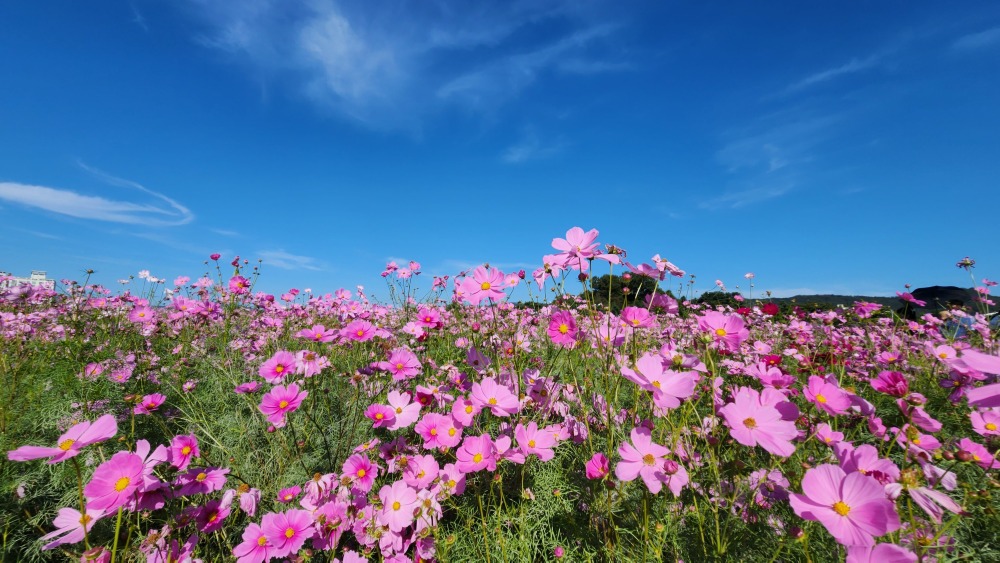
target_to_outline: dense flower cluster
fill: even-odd
[[[99,448],[93,467],[73,466],[81,482],[79,506],[60,507],[41,549],[68,548],[94,561],[109,560],[123,514],[142,514],[148,535],[125,548],[141,550],[150,561],[211,560],[221,546],[239,562],[263,562],[323,551],[336,561],[432,561],[454,538],[451,523],[484,495],[502,494],[505,475],[521,479],[518,502],[532,503],[537,495],[523,482],[539,464],[558,464],[577,485],[580,505],[595,514],[593,535],[609,534],[607,524],[626,510],[639,515],[652,497],[659,515],[692,527],[707,514],[767,526],[777,536],[801,537],[803,525],[841,545],[848,561],[913,561],[958,549],[948,530],[966,518],[982,482],[995,482],[1000,431],[1000,357],[986,316],[972,316],[970,338],[954,339],[933,316],[914,323],[878,315],[879,306],[860,302],[851,309],[784,316],[774,304],[745,303],[739,312],[656,297],[614,313],[571,295],[532,309],[507,303],[507,291],[528,276],[483,265],[452,278],[434,278],[435,300],[389,308],[344,290],[323,297],[293,289],[280,298],[254,292],[237,258],[231,278],[179,283],[162,307],[136,296],[77,286],[68,299],[8,291],[1,326],[6,341],[57,341],[73,337],[59,320],[85,311],[144,343],[81,358],[80,385],[108,384],[121,391],[126,409],[106,402],[90,404],[87,412],[101,415],[73,425],[49,445],[22,445],[8,452],[9,460],[60,463]],[[223,413],[196,413],[200,381],[155,366],[174,364],[153,354],[157,339],[175,343],[172,354],[182,358],[204,352],[220,328],[236,358],[215,376],[239,375],[229,388],[233,405],[244,405],[285,449],[289,459],[273,461],[305,471],[306,481],[252,482],[228,466],[236,460],[216,436],[198,433],[202,419]],[[649,264],[631,265],[617,246],[600,253],[596,232],[573,227],[531,276],[539,288],[577,271],[583,281],[599,259],[654,283],[685,273],[657,255]],[[177,430],[157,445],[133,430],[143,418]],[[422,270],[419,262],[387,266],[382,277],[408,283]],[[318,413],[340,413],[340,434]],[[564,541],[546,553],[583,548]]]

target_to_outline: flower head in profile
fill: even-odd
[[[139,415],[150,414],[155,411],[164,403],[166,398],[164,395],[157,393],[153,393],[142,397],[141,401],[133,408],[133,413]]]
[[[99,519],[106,514],[103,510],[87,508],[84,514],[74,508],[61,508],[53,522],[57,529],[41,538],[42,542],[48,542],[40,549],[45,550],[52,549],[61,545],[77,543],[83,540],[86,534]]]
[[[29,446],[23,446],[12,451],[8,452],[8,459],[15,461],[26,461],[50,457],[49,464],[57,463],[78,455],[83,447],[109,439],[117,434],[117,424],[113,415],[107,414],[92,422],[86,421],[75,425],[57,439],[57,447]]]
[[[839,543],[848,546],[873,546],[875,538],[899,529],[900,521],[893,502],[887,499],[884,486],[873,478],[858,472],[847,474],[838,465],[824,464],[808,470],[802,480],[803,494],[790,494],[790,503],[796,514],[807,520],[820,521]]]
[[[594,454],[590,460],[586,463],[585,470],[587,478],[593,480],[598,479],[602,479],[610,473],[609,461],[603,453],[599,452]]]

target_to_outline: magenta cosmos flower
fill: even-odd
[[[181,471],[187,468],[192,458],[197,458],[200,454],[197,439],[194,435],[177,435],[171,441],[171,445],[169,449],[169,458],[171,465]]]
[[[49,550],[61,545],[79,542],[85,538],[85,533],[90,531],[93,525],[105,514],[103,510],[87,509],[84,514],[72,508],[61,508],[53,523],[58,529],[42,537],[41,541],[54,540],[42,546],[41,550]]]
[[[845,563],[915,563],[918,557],[912,552],[898,545],[889,543],[880,543],[873,547],[869,546],[852,546],[847,548],[847,553]]]
[[[370,491],[379,472],[379,468],[366,456],[359,454],[354,454],[346,459],[342,468],[342,478],[346,479],[350,482],[358,489],[365,492]]]
[[[464,439],[461,446],[456,452],[457,461],[456,468],[466,474],[483,470],[494,471],[496,467],[496,455],[497,449],[489,434],[483,434],[479,436],[469,436]]]
[[[531,421],[528,425],[518,424],[514,432],[519,448],[526,458],[529,455],[534,454],[543,462],[551,460],[555,454],[552,448],[558,444],[554,433],[547,429],[539,429],[535,421]]]
[[[141,401],[134,407],[133,412],[134,414],[141,415],[149,414],[156,411],[165,401],[166,397],[164,395],[157,393],[153,393],[142,397]]]
[[[819,521],[839,543],[848,546],[874,546],[874,537],[881,536],[899,529],[900,521],[893,502],[887,499],[884,486],[873,478],[858,472],[847,474],[837,465],[824,464],[808,470],[802,480],[803,494],[790,494],[790,503],[796,514],[805,519]]]
[[[243,542],[235,547],[232,552],[237,559],[237,563],[262,563],[273,558],[274,554],[274,548],[259,525],[255,523],[250,523],[244,531],[242,535]]]
[[[273,384],[282,382],[286,376],[294,372],[296,367],[296,358],[291,352],[280,350],[262,364],[259,370],[259,375],[269,383]]]
[[[294,383],[287,386],[276,386],[268,393],[263,396],[260,404],[259,409],[275,427],[283,427],[286,423],[285,417],[287,413],[292,412],[297,409],[308,395],[307,391],[300,391],[298,386]]]
[[[117,434],[117,425],[113,415],[108,414],[99,418],[92,423],[88,421],[73,426],[57,439],[57,447],[23,446],[15,450],[8,452],[8,458],[13,461],[25,461],[50,457],[49,464],[54,464],[78,455],[81,449],[86,446],[109,439]]]
[[[599,234],[598,230],[594,229],[584,232],[582,228],[575,226],[567,231],[566,238],[553,238],[552,247],[561,252],[555,256],[560,265],[584,271],[588,269],[587,260],[597,256],[598,243],[595,242]]]
[[[821,410],[831,415],[835,416],[844,413],[852,404],[849,396],[842,390],[838,386],[828,382],[823,378],[815,375],[809,377],[808,384],[803,390],[804,396],[811,401]]]
[[[297,553],[302,547],[307,539],[313,536],[315,531],[313,526],[314,522],[311,513],[305,510],[294,509],[283,513],[269,513],[262,516],[261,529],[268,542],[273,545],[272,557],[281,557]]]
[[[120,451],[97,467],[90,482],[84,487],[84,496],[86,497],[88,510],[100,510],[111,512],[128,502],[143,484],[143,473],[144,468],[143,459],[138,455],[124,451]]]
[[[628,379],[653,394],[654,404],[661,409],[667,409],[679,407],[681,399],[687,398],[693,395],[696,383],[696,379],[690,374],[693,372],[676,372],[672,370],[664,370],[661,356],[657,354],[647,353],[636,361],[636,370],[634,371],[626,367],[621,368],[622,374]]]
[[[391,351],[388,360],[380,363],[377,367],[390,373],[395,381],[402,381],[412,378],[421,372],[422,367],[416,355],[411,351],[405,348],[396,348]]]
[[[587,479],[602,479],[609,474],[609,461],[603,453],[598,452],[594,454],[590,460],[586,463],[585,468]]]
[[[758,445],[773,454],[785,457],[789,456],[796,450],[791,440],[797,437],[798,431],[793,421],[785,420],[776,405],[762,401],[760,393],[751,388],[741,387],[736,392],[733,402],[727,404],[718,410],[730,428],[730,433],[735,440],[741,444],[752,447]]]
[[[578,329],[575,320],[570,312],[566,311],[558,311],[551,316],[548,327],[547,333],[554,344],[566,347],[571,347],[575,345]]]
[[[665,457],[670,451],[665,447],[652,442],[650,429],[643,427],[635,427],[631,433],[631,445],[627,442],[620,444],[618,452],[622,459],[616,466],[615,473],[618,478],[623,481],[631,481],[640,476],[652,494],[659,493],[667,476],[663,471]]]

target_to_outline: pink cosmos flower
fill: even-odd
[[[111,512],[128,502],[143,484],[143,461],[140,456],[126,451],[120,451],[96,468],[90,482],[84,487],[84,496],[86,497],[88,510],[102,510],[106,512]]]
[[[371,340],[376,336],[376,327],[368,321],[361,319],[356,319],[344,327],[341,331],[341,335],[350,340],[360,342]]]
[[[405,348],[396,348],[391,351],[388,360],[379,363],[378,368],[390,372],[395,381],[402,381],[412,378],[421,372],[422,368],[421,364],[416,355],[411,351]]]
[[[652,327],[654,319],[647,309],[636,307],[626,307],[621,312],[621,320],[623,325],[629,329],[646,328]]]
[[[418,311],[417,318],[417,322],[426,328],[437,328],[441,320],[441,315],[436,309],[421,307]]]
[[[615,471],[616,476],[622,481],[631,481],[640,476],[652,494],[659,493],[667,477],[663,470],[665,460],[664,456],[670,452],[668,448],[652,442],[650,429],[643,427],[635,427],[631,432],[631,443],[625,442],[620,445],[618,452],[622,459],[616,466]]]
[[[471,473],[483,470],[494,471],[496,467],[496,447],[489,434],[483,434],[479,436],[469,436],[464,439],[461,446],[456,452],[457,461],[456,468],[464,473]]]
[[[177,435],[172,439],[169,451],[169,459],[171,464],[180,471],[185,470],[192,459],[200,455],[197,439],[194,435]]]
[[[300,391],[297,384],[293,383],[286,386],[276,386],[268,393],[263,396],[260,404],[259,409],[275,427],[280,428],[286,425],[286,414],[294,411],[300,406],[302,402],[308,395],[307,391]]]
[[[250,281],[246,278],[237,274],[236,276],[231,277],[228,283],[229,290],[234,294],[241,295],[249,293],[250,289]]]
[[[875,390],[898,398],[905,397],[908,392],[908,381],[902,373],[895,371],[882,370],[875,379],[870,380],[870,384]]]
[[[889,543],[880,543],[873,547],[869,546],[851,546],[847,548],[847,554],[845,563],[914,563],[918,560],[916,554],[898,545]]]
[[[395,412],[393,408],[382,404],[371,404],[365,411],[364,415],[373,422],[373,428],[387,427],[395,422]]]
[[[475,417],[483,408],[474,401],[468,398],[459,397],[452,403],[451,414],[456,423],[464,427],[471,426]]]
[[[438,477],[440,470],[440,466],[436,459],[431,455],[417,455],[410,458],[403,472],[403,480],[411,487],[417,490],[425,489],[429,487],[434,480]]]
[[[330,365],[329,361],[326,357],[322,356],[311,350],[301,350],[295,353],[296,373],[300,374],[307,378],[314,376]]]
[[[555,454],[552,448],[557,444],[556,439],[552,432],[546,429],[539,430],[535,422],[531,421],[528,425],[518,424],[515,430],[514,434],[520,449],[525,457],[532,454],[536,455],[540,461],[548,461],[552,459]]]
[[[139,415],[149,414],[156,411],[165,401],[166,397],[164,395],[157,393],[145,395],[139,403],[133,408],[133,413]]]
[[[243,542],[232,549],[232,553],[237,559],[237,563],[263,563],[270,560],[274,557],[274,546],[267,538],[262,529],[257,523],[250,523],[244,531],[242,535]]]
[[[321,343],[331,342],[337,337],[337,331],[333,329],[327,329],[323,324],[318,324],[309,329],[303,329],[296,333],[297,337],[302,338]]]
[[[744,319],[739,315],[728,315],[715,311],[709,311],[697,319],[700,329],[710,334],[719,345],[730,351],[737,351],[741,343],[749,337],[749,330],[745,328]]]
[[[983,436],[1000,436],[1000,412],[994,409],[985,409],[981,411],[974,411],[970,413],[971,423],[974,431]]]
[[[500,384],[494,378],[485,378],[481,382],[473,384],[470,395],[471,400],[477,407],[490,409],[495,416],[506,417],[518,412],[520,405],[518,398],[508,387]]]
[[[282,382],[286,376],[294,372],[296,368],[296,358],[290,351],[280,350],[260,366],[259,371],[259,375],[269,383],[273,384]]]
[[[573,347],[576,342],[576,337],[578,333],[578,329],[573,315],[567,311],[558,311],[551,316],[548,327],[547,333],[554,344],[566,347]]]
[[[197,494],[205,494],[224,489],[227,480],[226,476],[231,470],[227,468],[210,467],[206,468],[190,468],[184,473],[177,477],[174,484],[177,488],[177,496],[187,496]]]
[[[389,405],[393,410],[394,420],[388,427],[389,430],[397,430],[402,428],[406,428],[415,423],[419,417],[421,407],[420,403],[412,401],[409,393],[404,393],[394,390],[388,393],[387,398]]]
[[[48,464],[54,464],[78,455],[83,447],[109,439],[117,434],[117,424],[113,415],[108,414],[100,417],[92,423],[87,421],[75,425],[57,439],[57,447],[24,446],[8,452],[8,459],[15,461],[25,461],[51,457]]]
[[[53,522],[57,529],[41,538],[43,542],[53,540],[43,546],[41,550],[48,550],[66,544],[78,543],[84,539],[86,534],[99,519],[106,514],[103,510],[88,508],[82,515],[80,511],[70,508],[61,508]]]
[[[130,322],[142,324],[151,324],[156,322],[157,318],[155,310],[148,306],[144,306],[140,305],[133,308],[131,312],[129,313],[128,318]]]
[[[277,496],[277,500],[279,503],[286,504],[295,500],[301,492],[301,487],[296,485],[292,487],[286,488],[280,490]]]
[[[403,481],[397,481],[390,486],[386,485],[380,489],[379,494],[383,507],[379,515],[379,521],[395,533],[399,533],[414,522],[414,510],[419,507],[416,491],[409,486]]]
[[[799,434],[793,421],[786,420],[775,405],[766,403],[761,400],[761,394],[750,388],[742,387],[737,390],[733,401],[720,408],[718,412],[725,420],[730,429],[730,434],[739,443],[750,447],[759,445],[772,454],[784,457],[790,456],[796,448],[791,442]]]
[[[622,374],[628,379],[653,394],[654,404],[660,409],[676,408],[680,405],[680,401],[693,395],[696,383],[696,379],[688,372],[676,372],[672,370],[664,370],[662,357],[657,354],[647,353],[636,361],[636,372],[624,366],[621,370]]]
[[[272,557],[282,557],[298,553],[307,539],[313,536],[315,532],[313,519],[311,513],[305,510],[293,509],[283,513],[269,513],[262,516],[261,529],[268,542],[273,545]]]
[[[560,265],[583,271],[588,270],[588,260],[597,256],[598,243],[595,242],[599,232],[595,229],[585,232],[582,228],[574,226],[566,232],[566,238],[553,238],[552,247],[561,252],[554,256]]]
[[[504,275],[498,268],[487,268],[483,266],[479,266],[473,272],[471,278],[467,278],[462,282],[463,298],[473,305],[478,305],[485,299],[491,299],[495,301],[500,301],[505,297],[504,288]]]
[[[219,499],[213,499],[197,510],[195,519],[199,532],[206,534],[212,533],[221,529],[226,519],[231,512],[230,504],[226,503]]]
[[[804,396],[811,401],[821,410],[831,415],[835,416],[844,413],[851,405],[850,397],[836,385],[830,383],[825,379],[815,375],[809,377],[808,384],[803,390]]]
[[[344,479],[348,479],[355,487],[364,492],[370,491],[379,472],[379,468],[366,456],[359,454],[354,454],[346,459],[342,468],[342,474]]]
[[[815,436],[820,442],[827,445],[834,445],[844,440],[844,434],[833,430],[829,424],[822,423],[817,426]]]
[[[900,521],[893,502],[887,499],[883,485],[871,477],[857,472],[846,474],[838,465],[824,464],[808,470],[802,480],[803,495],[792,493],[789,500],[794,511],[803,519],[820,521],[839,543],[849,546],[874,546],[874,537],[884,535],[900,528]]]
[[[436,449],[442,447],[455,447],[461,442],[461,430],[457,429],[451,417],[438,413],[431,412],[424,415],[417,423],[414,429],[424,439],[424,447],[427,449]]]
[[[959,451],[971,455],[972,461],[976,463],[985,470],[1000,468],[1000,462],[998,462],[986,447],[973,441],[968,438],[962,438],[957,445]]]
[[[602,479],[610,472],[609,461],[603,453],[598,452],[593,455],[591,459],[585,465],[586,475],[588,479]]]

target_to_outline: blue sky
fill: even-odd
[[[598,228],[601,242],[621,246],[636,263],[658,253],[696,276],[697,290],[713,289],[715,279],[746,290],[745,272],[756,273],[754,294],[839,293],[890,295],[905,285],[968,285],[970,278],[953,264],[967,255],[977,260],[976,279],[1000,277],[997,230],[1000,189],[1000,5],[984,2],[785,2],[753,3],[553,1],[146,1],[89,3],[59,0],[0,3],[0,270],[82,280],[87,267],[106,285],[146,268],[156,277],[199,276],[210,253],[264,260],[261,288],[275,293],[293,287],[325,292],[362,283],[371,293],[386,295],[379,275],[387,260],[419,260],[426,271],[420,285],[486,261],[507,271],[534,268],[569,227]]]

